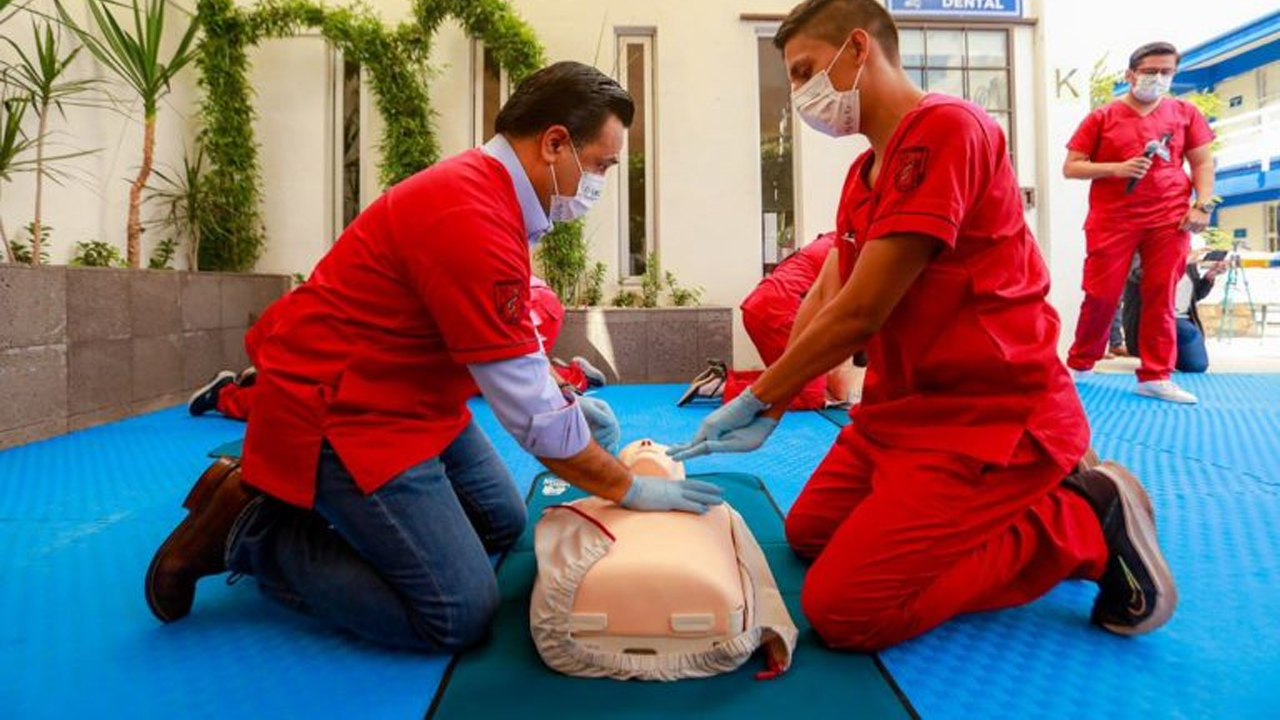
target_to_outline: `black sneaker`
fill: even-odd
[[[1144,634],[1164,625],[1173,614],[1177,601],[1177,592],[1171,572],[1157,542],[1149,497],[1137,478],[1121,465],[1106,460],[1091,470],[1075,473],[1065,481],[1067,486],[1085,497],[1098,516],[1110,554],[1105,571],[1099,582],[1100,591],[1095,601],[1091,621],[1112,633],[1130,636]]]
[[[218,395],[221,389],[235,381],[236,373],[224,370],[220,372],[205,385],[195,391],[188,403],[188,409],[191,415],[196,416],[202,415],[217,408]]]
[[[237,386],[246,388],[252,386],[256,383],[257,371],[255,367],[251,365],[243,370],[236,376],[234,381]]]

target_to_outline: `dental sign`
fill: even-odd
[[[1022,0],[889,0],[888,8],[893,16],[900,17],[923,16],[936,17],[977,18],[1022,18]]]

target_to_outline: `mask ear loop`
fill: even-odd
[[[829,71],[847,48],[853,36],[850,34],[838,51],[836,55],[828,66],[823,72],[828,76],[829,83]],[[860,79],[866,64],[865,60],[857,72],[852,87],[846,92],[851,92],[857,90]]]

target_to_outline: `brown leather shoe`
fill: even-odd
[[[183,504],[190,512],[158,549],[149,567],[145,582],[146,599],[153,614],[163,622],[171,622],[186,616],[190,612],[198,578],[225,572],[225,547],[228,536],[236,520],[257,493],[241,483],[239,461],[225,457],[218,460],[206,470],[195,484]]]

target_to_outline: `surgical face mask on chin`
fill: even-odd
[[[860,95],[858,85],[865,63],[858,71],[851,89],[846,91],[835,90],[828,73],[848,45],[847,39],[828,67],[812,77],[792,94],[792,102],[802,119],[815,130],[832,137],[841,137],[857,134],[860,124]]]
[[[583,169],[571,140],[569,145],[580,171],[580,178],[576,195],[572,196],[560,196],[554,165],[550,165],[552,174],[553,188],[548,218],[553,222],[568,222],[585,215],[600,197],[603,191],[606,180],[604,174],[586,173]]]
[[[1134,97],[1143,103],[1152,103],[1167,94],[1171,88],[1173,78],[1161,75],[1149,76],[1140,74],[1133,88]]]

